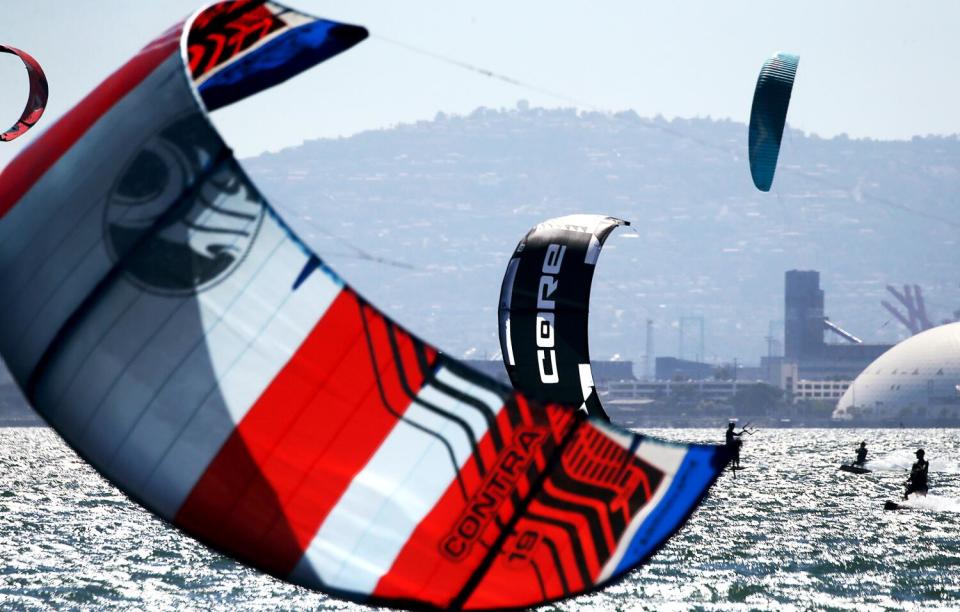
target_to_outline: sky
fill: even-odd
[[[241,158],[293,146],[310,139],[341,136],[434,117],[438,111],[463,114],[480,106],[511,107],[524,98],[534,106],[567,106],[614,111],[631,109],[644,116],[729,118],[746,122],[756,78],[763,60],[778,50],[800,54],[801,60],[788,120],[792,126],[827,138],[838,134],[879,139],[906,139],[915,135],[960,133],[960,81],[955,78],[960,42],[954,28],[960,21],[960,4],[951,0],[922,2],[806,0],[802,3],[718,2],[711,0],[672,0],[653,3],[634,0],[486,0],[479,2],[440,0],[301,0],[290,4],[314,15],[365,25],[372,37],[349,52],[274,89],[214,114],[215,120]],[[201,5],[194,0],[131,2],[124,0],[2,0],[5,28],[3,43],[26,49],[43,64],[50,84],[50,104],[37,130],[0,148],[0,167],[156,35]],[[15,57],[0,54],[0,117],[12,124],[26,97],[26,75]],[[518,87],[411,50],[409,46],[502,74],[533,87]]]

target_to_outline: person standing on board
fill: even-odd
[[[867,454],[867,450],[865,441],[862,441],[860,446],[856,452],[856,459],[853,464],[854,466],[859,467],[864,467],[866,460]]]
[[[742,440],[739,438],[743,435],[744,431],[738,432],[740,433],[734,431],[735,423],[731,420],[725,433],[725,446],[731,457],[731,467],[735,468],[739,468],[740,449],[742,445]]]
[[[928,490],[928,478],[929,462],[924,459],[925,452],[922,448],[916,451],[917,460],[912,466],[910,475],[906,483],[906,488],[903,498],[906,501],[911,493],[917,493],[922,495],[926,495]]]

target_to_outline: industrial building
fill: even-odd
[[[735,367],[732,378],[740,380],[759,380],[783,390],[793,403],[805,401],[837,401],[853,380],[872,361],[890,349],[892,345],[866,343],[828,318],[824,312],[825,294],[820,285],[820,272],[812,270],[790,270],[785,273],[784,294],[784,354],[763,356],[759,368]],[[716,370],[716,366],[671,358],[656,358],[657,380],[703,380],[711,377]],[[838,342],[826,342],[827,333],[837,336]]]
[[[960,419],[960,323],[951,323],[924,331],[901,342],[870,364],[855,380],[839,401],[833,415],[835,419],[851,421],[862,420],[915,424],[956,424]]]
[[[800,401],[835,401],[839,400],[851,385],[851,381],[847,380],[840,381],[836,380],[824,381],[818,380],[814,381],[801,379],[793,382],[793,386],[788,389],[792,402],[796,403]]]
[[[728,401],[743,387],[756,385],[756,382],[704,380],[684,381],[633,381],[611,382],[604,387],[604,391],[601,396],[605,400],[633,400],[637,399],[656,400],[677,396],[706,401]]]
[[[818,271],[789,270],[785,275],[784,363],[797,363],[797,378],[810,381],[825,380],[850,380],[856,377],[868,364],[891,348],[891,345],[868,344],[830,320],[824,313],[824,292],[820,287],[820,275]],[[840,338],[843,343],[827,343],[824,338],[827,331]]]

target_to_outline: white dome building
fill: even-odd
[[[930,329],[901,342],[877,358],[857,377],[838,402],[832,418],[844,420],[885,420],[895,423],[940,423],[960,421],[960,321]]]

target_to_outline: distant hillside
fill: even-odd
[[[745,157],[746,127],[732,121],[642,119],[631,113],[615,115],[544,109],[499,111],[479,109],[467,117],[447,117],[336,140],[319,140],[243,162],[268,196],[347,279],[411,327],[453,353],[480,356],[497,352],[495,311],[503,268],[513,248],[529,227],[547,217],[576,212],[606,213],[632,220],[635,232],[618,230],[600,261],[593,299],[592,340],[595,357],[618,355],[639,361],[643,351],[645,317],[655,320],[656,354],[678,354],[678,317],[705,316],[707,359],[755,360],[766,352],[770,321],[782,320],[783,272],[790,268],[821,269],[830,318],[869,341],[892,342],[905,333],[880,306],[885,284],[919,283],[925,291],[929,309],[939,321],[960,307],[958,225],[960,221],[960,141],[955,137],[892,142],[811,137],[794,130],[786,133],[774,191],[766,195],[753,189]],[[417,269],[406,270],[344,256],[355,252],[329,233],[380,257],[403,260]],[[697,341],[685,344],[685,357],[694,357]],[[953,226],[930,217],[953,220]]]

